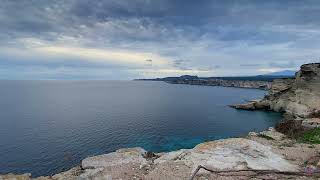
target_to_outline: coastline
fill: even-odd
[[[253,178],[260,179],[306,179],[318,177],[317,174],[301,176],[279,174],[276,172],[305,172],[306,169],[310,168],[314,171],[320,164],[320,158],[318,155],[320,152],[320,144],[312,145],[298,142],[289,138],[285,135],[274,130],[274,128],[270,128],[259,133],[254,132],[250,132],[248,136],[240,138],[231,138],[201,143],[192,149],[183,149],[166,153],[157,153],[147,152],[141,148],[132,148],[120,149],[114,152],[86,158],[82,161],[81,165],[73,168],[67,171],[50,176],[31,178],[31,174],[13,175],[15,174],[0,175],[0,179],[34,179],[38,180],[93,179],[189,179],[199,165],[216,170],[240,170],[244,169],[249,170],[270,170],[270,173],[264,174],[256,174],[253,172],[231,173],[217,174],[202,170],[196,174],[195,179],[229,179],[232,177],[243,179]]]
[[[218,80],[188,80],[170,81],[165,81],[166,83],[175,84],[197,85],[204,86],[213,86],[230,87],[237,88],[256,89],[266,90],[270,89],[271,85],[271,82],[263,81],[238,81],[224,80],[220,80],[216,79]]]
[[[208,77],[205,78],[196,76],[183,75],[185,76],[175,77],[160,78],[152,79],[135,79],[138,81],[162,81],[171,84],[183,84],[190,85],[211,86],[232,87],[238,88],[257,89],[265,90],[269,90],[271,86],[273,78],[276,78],[274,77],[261,77],[257,76],[249,77]]]
[[[268,178],[283,179],[293,178],[300,179],[306,179],[313,178],[316,174],[301,176],[277,174],[276,171],[305,172],[310,169],[314,172],[320,167],[320,145],[316,144],[310,145],[291,138],[293,128],[292,123],[301,122],[296,133],[305,129],[311,129],[319,126],[319,111],[317,102],[319,97],[317,93],[320,73],[320,63],[317,64],[308,64],[302,66],[294,81],[289,82],[280,80],[273,83],[268,94],[264,99],[243,104],[233,106],[234,108],[248,110],[270,110],[284,113],[286,116],[282,123],[288,123],[282,126],[281,124],[262,132],[250,132],[248,136],[241,138],[230,138],[202,143],[191,149],[185,149],[164,153],[157,153],[147,152],[141,148],[134,148],[120,149],[111,153],[86,158],[82,161],[81,166],[73,168],[67,171],[51,176],[34,178],[37,179],[148,179],[189,179],[192,174],[199,165],[218,170],[242,170],[240,169],[272,170],[276,172],[261,175],[250,171],[240,174],[234,173],[216,174],[200,170],[195,179],[227,179],[231,177],[242,178],[251,178],[264,179]],[[31,179],[31,174],[17,175],[10,174],[6,175],[0,175],[0,179],[20,178],[21,179]],[[301,103],[301,97],[294,101],[292,94],[296,95],[297,92],[309,101]],[[306,94],[314,98],[308,98]]]

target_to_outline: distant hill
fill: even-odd
[[[293,75],[279,75],[273,74],[275,75],[266,75],[248,76],[239,76],[221,77],[201,77],[195,76],[185,75],[178,77],[167,77],[163,78],[147,79],[137,79],[135,80],[154,81],[164,81],[169,82],[183,80],[201,80],[199,79],[203,80],[218,79],[236,81],[266,81],[270,82],[274,80],[275,79],[288,78],[292,78],[295,76]]]
[[[234,81],[266,81],[270,82],[274,80],[275,79],[290,78],[294,78],[295,74],[295,71],[287,70],[283,71],[282,71],[266,74],[262,75],[250,76],[241,76],[213,77],[201,77],[188,75],[184,75],[179,77],[166,77],[162,78],[146,79],[137,79],[135,80],[154,81],[164,81],[168,82],[179,81],[201,80],[205,80],[218,79]]]
[[[293,78],[295,76],[287,76],[267,75],[259,75],[255,76],[240,76],[224,77],[217,77],[201,78],[204,79],[219,79],[235,81],[266,81],[271,82],[275,79],[289,78]]]
[[[288,77],[292,76],[295,76],[296,71],[288,70],[283,70],[285,71],[281,71],[265,74],[262,76],[290,76]]]

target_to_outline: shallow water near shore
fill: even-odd
[[[77,165],[86,157],[111,152],[120,148],[135,147],[139,146],[149,151],[161,152],[177,150],[183,148],[192,148],[197,144],[205,141],[244,135],[251,131],[260,131],[272,126],[281,119],[281,114],[272,112],[258,111],[243,111],[232,109],[227,105],[244,102],[245,100],[261,98],[266,92],[261,90],[234,88],[181,85],[169,84],[162,82],[130,81],[0,81],[0,170],[0,174],[11,173],[23,173],[30,172],[34,176],[49,175],[57,173]]]

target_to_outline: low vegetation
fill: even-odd
[[[303,133],[301,137],[298,138],[299,141],[305,143],[316,144],[320,144],[320,128],[314,128],[316,129],[309,130]]]
[[[264,138],[268,140],[273,140],[275,139],[271,137],[264,134],[258,134],[258,137]]]

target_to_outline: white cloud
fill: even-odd
[[[33,48],[32,51],[50,56],[56,55],[57,56],[71,56],[75,58],[81,58],[90,61],[94,61],[107,62],[115,64],[119,64],[136,65],[145,65],[147,59],[152,59],[152,64],[156,66],[165,66],[169,61],[165,58],[153,53],[141,52],[135,52],[122,50],[108,49],[100,49],[88,48],[74,47],[52,46],[48,46],[46,47],[41,47]]]
[[[265,73],[270,73],[286,70],[297,70],[297,68],[260,68],[262,69],[257,69],[258,72]]]

